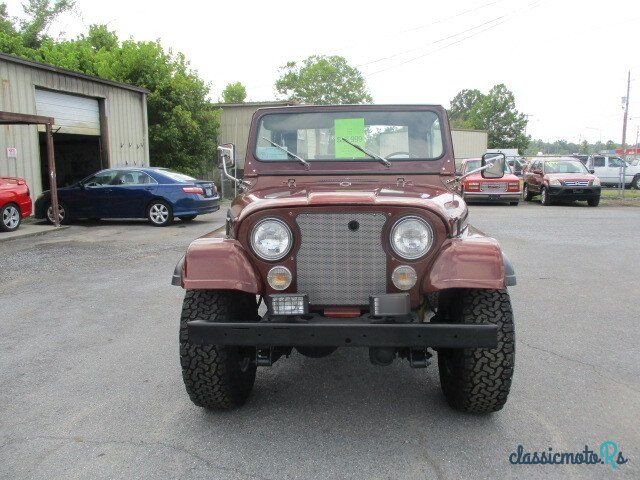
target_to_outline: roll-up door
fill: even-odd
[[[36,89],[36,114],[55,118],[55,128],[60,127],[59,133],[89,135],[100,136],[100,124],[99,105],[97,99],[40,89]]]

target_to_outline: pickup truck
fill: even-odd
[[[619,157],[615,156],[597,155],[592,155],[587,160],[585,166],[595,174],[599,178],[602,185],[611,186],[619,186],[625,161]],[[640,189],[640,165],[633,166],[627,163],[624,173],[624,182],[626,187],[630,187],[636,189]]]

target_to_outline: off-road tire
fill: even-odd
[[[208,345],[197,345],[190,343],[188,336],[187,321],[196,320],[205,320],[211,322],[233,322],[256,321],[258,317],[256,296],[241,292],[194,290],[188,290],[184,298],[179,332],[180,356],[184,384],[192,402],[201,407],[214,410],[229,410],[243,405],[247,400],[253,388],[256,373],[255,348]]]
[[[525,183],[523,187],[524,191],[523,192],[524,196],[524,200],[529,202],[530,201],[531,201],[533,197],[533,193],[530,190],[527,184]]]
[[[469,324],[496,324],[498,328],[498,345],[494,348],[441,349],[438,353],[438,363],[441,387],[447,402],[454,409],[468,413],[485,414],[500,410],[507,401],[514,369],[515,349],[515,338],[512,309],[507,290],[472,290],[462,290],[450,304],[449,313],[451,322]]]
[[[587,200],[588,206],[593,207],[597,207],[599,204],[600,200],[600,196],[593,198]]]
[[[547,187],[542,186],[540,191],[541,197],[541,205],[548,206],[552,204],[550,196]]]

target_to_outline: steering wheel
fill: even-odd
[[[401,151],[397,151],[399,152],[394,152],[386,156],[387,159],[398,156],[402,156],[399,158],[410,158],[410,154],[409,152]]]

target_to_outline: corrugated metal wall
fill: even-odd
[[[103,104],[108,132],[108,143],[102,147],[108,149],[110,166],[129,165],[149,165],[148,140],[146,109],[146,99],[143,93],[68,75],[10,61],[0,58],[0,110],[17,113],[36,114],[35,90],[39,88],[91,97],[99,100]],[[0,176],[17,176],[25,178],[28,182],[34,195],[38,195],[42,190],[40,174],[40,152],[36,126],[21,126],[5,125],[0,127]],[[16,147],[18,152],[17,159],[7,159],[7,147]]]
[[[455,158],[458,159],[481,157],[487,151],[488,139],[488,132],[483,130],[452,129],[452,136]]]
[[[219,144],[228,143],[234,143],[236,147],[236,156],[238,163],[238,168],[243,170],[251,120],[253,115],[258,107],[249,104],[246,106],[236,106],[228,108],[222,108],[220,116],[220,126],[218,140]]]

